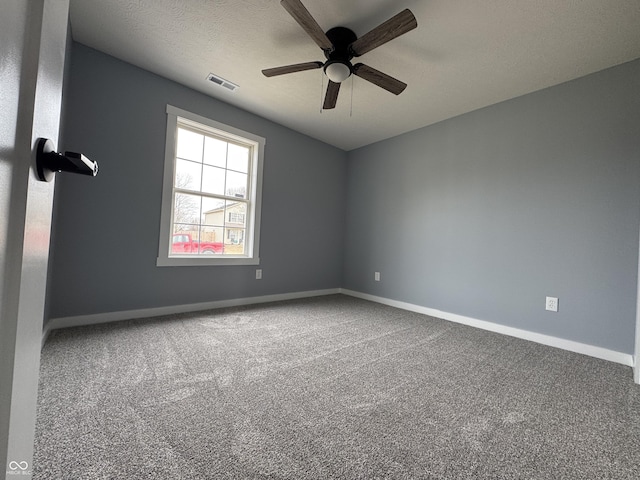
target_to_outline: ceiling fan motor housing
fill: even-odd
[[[348,67],[350,73],[353,73],[353,67],[351,63],[351,60],[354,56],[349,47],[357,38],[356,34],[351,30],[345,27],[338,26],[330,29],[325,33],[333,45],[333,50],[325,50],[324,53],[328,61],[325,63],[324,67],[325,73],[330,65],[336,63],[340,63]]]

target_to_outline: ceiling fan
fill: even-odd
[[[323,68],[329,81],[322,109],[330,109],[335,108],[341,83],[353,74],[378,86],[398,96],[406,88],[406,84],[384,73],[362,63],[351,64],[351,60],[364,54],[417,27],[417,21],[409,9],[404,10],[359,38],[352,30],[340,26],[332,28],[325,33],[302,3],[298,0],[281,0],[281,4],[296,21],[323,51],[327,61],[323,62],[318,61],[302,63],[261,70],[263,74],[268,77],[315,69]]]

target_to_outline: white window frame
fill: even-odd
[[[264,138],[167,104],[167,126],[161,211],[160,233],[157,266],[208,266],[231,265],[260,265],[259,250],[262,186],[264,150],[266,142]],[[244,255],[194,255],[170,256],[173,218],[173,194],[177,144],[177,135],[179,119],[181,123],[199,128],[232,141],[252,144],[253,157],[250,162],[248,204]]]

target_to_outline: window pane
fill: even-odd
[[[204,164],[203,169],[202,191],[208,193],[222,195],[224,194],[225,174],[225,170],[221,168],[213,167]]]
[[[248,178],[247,174],[230,171],[227,171],[226,187],[225,191],[226,195],[235,197],[240,198],[246,198],[247,188],[247,182]]]
[[[186,194],[182,193],[176,193],[174,200],[174,212],[173,223],[191,224],[199,224],[200,208],[201,197],[197,195]]]
[[[180,128],[178,128],[177,151],[177,157],[195,161],[202,163],[203,143],[204,137],[200,134],[195,133],[191,131]]]
[[[232,228],[245,228],[246,208],[246,204],[237,202],[228,201],[226,206],[225,213],[225,226]]]
[[[215,227],[203,226],[200,230],[200,254],[210,255],[213,254],[222,254],[224,251],[223,235],[224,231],[223,227]]]
[[[224,254],[229,255],[243,255],[245,252],[245,229],[225,227],[225,231]]]
[[[224,168],[226,167],[227,146],[227,142],[210,137],[205,137],[204,156],[204,163]]]
[[[190,161],[177,159],[176,164],[175,187],[185,189],[200,191],[202,164]]]
[[[248,172],[249,156],[250,148],[233,144],[230,143],[228,146],[228,151],[227,168],[230,169],[241,172],[246,173]]]
[[[202,202],[202,225],[213,225],[222,226],[224,225],[225,205],[225,201],[206,197],[203,197]]]
[[[225,212],[225,248],[224,253],[228,255],[244,255],[246,211],[247,207],[245,203],[239,202],[227,201]]]
[[[172,237],[170,254],[180,255],[191,254],[197,254],[198,252],[197,248],[199,239],[199,226],[190,224],[174,224]]]

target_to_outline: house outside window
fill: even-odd
[[[265,139],[257,136],[171,106],[167,106],[167,132],[160,236],[157,266],[216,265],[259,265],[259,239],[262,166]]]

